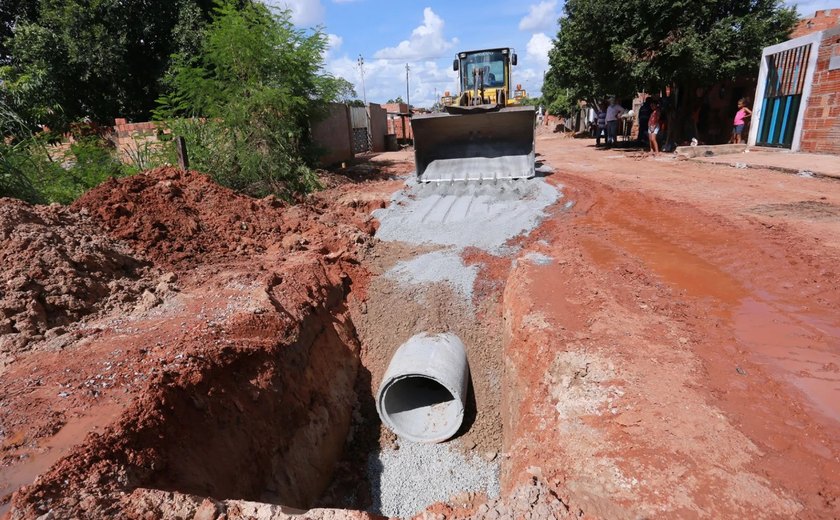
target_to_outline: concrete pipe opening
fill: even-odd
[[[376,401],[377,410],[383,422],[399,436],[415,442],[442,442],[452,437],[458,430],[463,422],[469,374],[465,348],[462,342],[454,334],[442,334],[430,335],[423,333],[411,338],[398,349],[393,356],[379,390]]]

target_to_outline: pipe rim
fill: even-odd
[[[424,373],[410,373],[393,377],[387,381],[380,392],[376,404],[380,417],[386,425],[390,429],[399,436],[414,442],[429,443],[438,443],[449,439],[457,433],[462,426],[465,413],[465,409],[460,393],[450,388],[438,379]],[[406,430],[392,418],[391,414],[386,408],[386,400],[391,390],[397,385],[413,379],[420,379],[432,382],[448,393],[450,397],[447,408],[453,408],[455,419],[446,428],[436,432],[432,435],[419,435]]]

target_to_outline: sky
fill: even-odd
[[[360,99],[365,95],[368,102],[383,103],[398,96],[406,99],[406,65],[409,66],[409,96],[412,105],[429,107],[446,90],[457,92],[457,72],[452,71],[452,61],[458,51],[511,46],[518,55],[518,66],[513,69],[513,84],[521,83],[530,96],[539,96],[544,73],[548,68],[548,53],[557,29],[557,22],[562,10],[563,0],[512,1],[508,0],[456,1],[425,0],[421,2],[400,0],[267,0],[270,5],[291,9],[293,22],[300,28],[320,27],[328,35],[330,46],[325,56],[327,72],[352,82]],[[817,10],[840,7],[840,0],[785,0],[786,5],[797,5],[800,15],[811,15]],[[364,60],[364,93],[358,60],[360,54]]]

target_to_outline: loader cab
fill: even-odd
[[[485,72],[485,88],[503,90],[507,99],[511,97],[510,85],[511,67],[517,65],[517,55],[507,48],[460,52],[453,62],[453,70],[459,71],[459,86],[461,92],[466,92],[475,88],[475,71],[482,68]]]

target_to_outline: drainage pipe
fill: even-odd
[[[422,333],[412,337],[400,347],[393,356],[380,386],[376,400],[377,411],[384,424],[401,437],[416,442],[436,443],[449,439],[458,431],[463,421],[469,373],[469,368],[464,345],[458,337],[450,333],[432,335]]]

